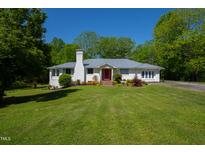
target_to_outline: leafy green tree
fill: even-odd
[[[65,45],[65,43],[62,39],[54,37],[52,41],[50,42],[51,52],[51,59],[53,64],[59,64],[59,58],[63,49]]]
[[[199,81],[200,76],[201,77],[204,78],[205,76],[204,77],[205,73],[204,75],[205,71],[205,57],[199,57],[201,58],[192,59],[188,62],[186,64],[186,70],[188,74],[189,79],[193,81]]]
[[[31,81],[39,77],[39,75],[46,67],[49,62],[49,47],[45,44],[43,39],[45,31],[43,24],[46,18],[46,14],[39,9],[0,9],[0,68],[1,72],[0,79],[0,101],[2,101],[2,97],[6,88],[10,85],[17,79],[28,79],[29,76]]]
[[[58,57],[57,57],[58,59],[57,63],[60,64],[68,62],[71,62],[76,60],[76,49],[80,48],[79,47],[77,44],[66,44],[59,54],[58,53]]]
[[[80,48],[79,47],[79,45],[75,44],[67,44],[61,39],[57,38],[53,38],[53,39],[50,44],[51,50],[51,55],[52,63],[55,64],[60,64],[72,61],[75,61],[76,53],[76,49]]]
[[[125,58],[129,57],[134,46],[134,42],[129,38],[125,37],[118,37],[120,38],[114,37],[101,37],[99,41],[98,41],[96,46],[97,54],[98,55],[103,58]]]
[[[78,44],[81,49],[85,50],[86,53],[89,58],[94,58],[96,55],[95,48],[96,50],[96,44],[98,41],[100,37],[99,36],[99,35],[94,32],[83,32],[79,34],[74,40],[74,44]]]
[[[153,41],[150,41],[146,42],[144,44],[138,45],[131,55],[131,57],[130,58],[137,61],[144,63],[156,64],[157,62],[156,55],[155,46]]]
[[[202,80],[198,77],[204,76],[204,64],[203,59],[205,56],[205,9],[177,9],[169,12],[161,17],[154,29],[154,33],[155,45],[157,53],[158,64],[165,67],[165,79],[184,80]]]

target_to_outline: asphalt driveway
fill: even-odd
[[[196,83],[188,82],[174,81],[164,81],[164,84],[171,86],[182,88],[191,89],[192,90],[196,90],[205,91],[205,84],[201,83]]]

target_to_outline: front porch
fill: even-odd
[[[114,68],[112,66],[108,65],[103,65],[105,66],[101,66],[100,69],[100,82],[102,85],[106,85],[111,86],[112,85],[113,77]]]

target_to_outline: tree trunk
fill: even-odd
[[[195,81],[198,81],[198,72],[195,72]]]
[[[3,101],[4,91],[3,89],[0,89],[0,103],[4,102]]]
[[[35,81],[33,84],[34,89],[35,88],[37,88],[37,83]]]

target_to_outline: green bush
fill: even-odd
[[[62,74],[59,78],[59,84],[63,87],[67,87],[71,85],[71,75],[67,74]]]
[[[122,87],[124,85],[120,84],[117,84],[114,86],[118,87]]]
[[[9,87],[6,89],[19,89],[24,88],[31,87],[31,84],[27,83],[23,81],[17,81],[15,82]]]
[[[76,85],[81,85],[79,78],[77,81],[76,79]]]
[[[88,85],[97,85],[99,83],[95,81],[89,81],[85,84]]]
[[[127,79],[126,81],[126,85],[129,86],[131,86],[133,82],[133,80]]]
[[[114,85],[118,84],[118,82],[116,81],[112,81],[113,86]]]
[[[114,74],[113,79],[114,77],[114,81],[118,82],[116,83],[121,83],[122,78],[121,75],[122,74]]]
[[[86,82],[84,81],[79,84],[80,85],[86,85]]]
[[[144,85],[148,85],[148,83],[144,81],[142,81],[143,86]]]

